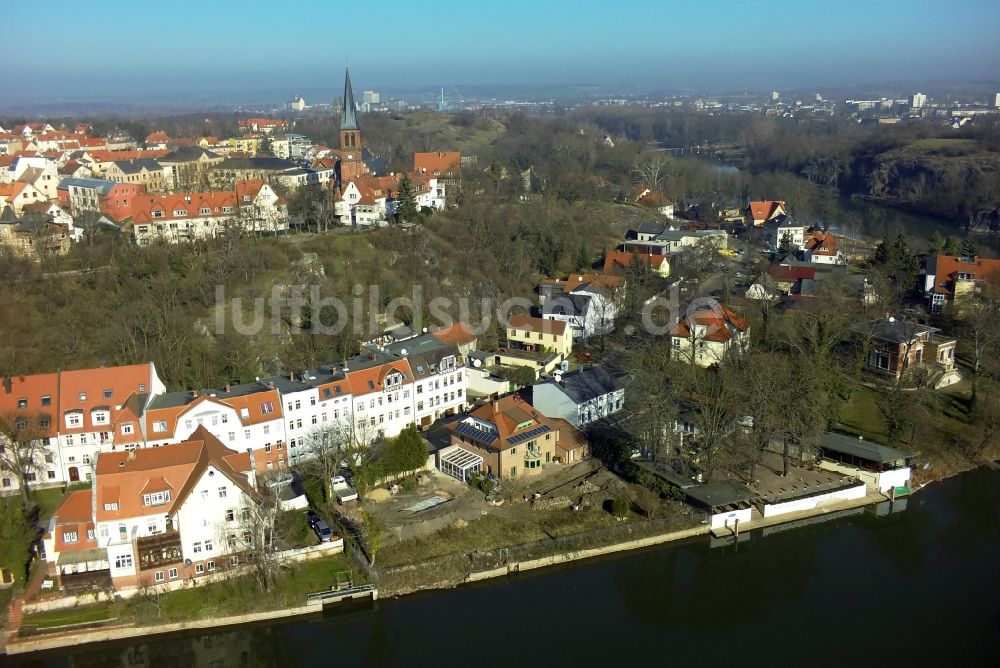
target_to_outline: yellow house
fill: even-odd
[[[451,435],[451,446],[441,451],[440,470],[467,481],[466,471],[455,465],[460,462],[482,474],[491,474],[502,480],[535,474],[550,463],[577,461],[588,455],[586,441],[580,432],[563,420],[550,420],[517,395],[509,395],[495,400],[471,412],[462,420],[448,425]]]
[[[571,354],[573,341],[571,330],[564,321],[550,320],[528,316],[511,316],[508,322],[507,331],[507,337],[511,347],[517,347],[525,350],[541,352],[545,350],[550,350],[566,359]]]
[[[263,139],[263,136],[255,136],[249,135],[238,138],[231,138],[227,141],[234,151],[243,152],[254,158],[260,150]]]

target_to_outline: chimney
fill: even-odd
[[[12,377],[5,375],[3,379],[3,384],[4,390],[6,394],[12,394]]]
[[[128,451],[127,457],[128,461],[135,461],[136,457],[136,451],[134,448],[129,450]]]
[[[193,389],[191,390],[190,391],[190,397],[192,398],[196,398],[197,396],[197,391]]]
[[[495,397],[492,402],[492,409],[494,413],[494,414],[498,412],[499,412],[499,400]]]
[[[294,374],[295,373],[290,371],[289,374],[289,379],[290,381],[294,381],[295,379]]]
[[[254,452],[252,448],[247,448],[250,464],[250,469],[249,476],[251,485],[256,489],[256,470],[255,457]]]
[[[227,393],[231,392],[231,388],[232,388],[231,384],[227,383],[224,388],[226,393]]]

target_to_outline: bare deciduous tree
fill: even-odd
[[[46,444],[45,429],[41,426],[48,416],[34,415],[21,411],[8,411],[0,415],[0,471],[11,473],[18,484],[24,503],[28,503],[31,483],[45,470],[46,457],[52,457],[50,447]]]

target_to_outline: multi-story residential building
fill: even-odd
[[[61,206],[67,207],[74,216],[84,212],[102,213],[117,221],[126,218],[134,205],[134,200],[145,193],[145,187],[140,184],[119,183],[112,180],[84,178],[65,178],[57,186],[57,198]]]
[[[110,180],[122,183],[140,184],[144,186],[148,192],[156,193],[168,191],[170,183],[164,168],[155,158],[139,158],[131,160],[118,160],[110,163],[103,171],[103,175]]]
[[[285,201],[277,195],[269,185],[260,180],[236,182],[234,190],[215,192],[192,192],[169,195],[145,195],[134,198],[126,213],[123,229],[132,236],[138,245],[147,245],[154,240],[172,242],[191,241],[216,237],[228,228],[251,234],[276,234],[287,230],[288,222]]]
[[[555,379],[534,385],[532,391],[532,405],[547,417],[563,419],[578,428],[606,417],[624,408],[624,390],[619,379],[600,366],[596,366],[569,373],[556,375]]]
[[[744,351],[749,342],[749,322],[720,303],[696,309],[681,320],[670,333],[671,341],[671,354],[673,358],[686,363],[706,367],[721,363],[728,353]]]
[[[260,381],[241,385],[230,385],[220,389],[165,393],[153,399],[145,412],[145,426],[146,446],[170,445],[187,441],[194,431],[203,427],[226,445],[242,451],[249,449],[255,451],[255,464],[258,470],[264,471],[283,467],[288,464],[287,440],[281,395],[272,383]]]
[[[510,316],[507,325],[507,338],[511,346],[534,352],[541,352],[547,350],[551,350],[564,359],[570,356],[573,344],[573,337],[571,329],[566,322],[528,316]]]
[[[779,249],[786,238],[790,242],[793,251],[799,251],[805,249],[806,235],[810,226],[805,224],[801,224],[786,216],[780,216],[767,221],[764,226],[764,241],[774,250]]]
[[[23,214],[25,207],[29,205],[47,201],[46,196],[32,184],[20,181],[16,181],[12,183],[0,183],[0,212],[5,207],[9,206],[15,215],[19,217]]]
[[[169,188],[177,190],[204,190],[210,187],[209,171],[211,166],[223,162],[223,157],[205,148],[198,146],[182,146],[156,160],[164,168]]]
[[[466,391],[467,383],[464,359],[457,345],[443,342],[432,334],[421,334],[414,337],[394,342],[384,347],[385,351],[406,359],[413,374],[413,406],[412,421],[422,429],[428,427],[440,418],[456,414],[463,409],[467,402]]]
[[[462,420],[448,425],[451,435],[451,445],[439,451],[439,468],[450,475],[464,479],[471,470],[493,475],[502,480],[539,472],[543,465],[557,460],[567,462],[582,458],[585,448],[576,429],[564,421],[549,419],[517,395],[509,395],[495,400],[472,411]]]
[[[169,447],[100,454],[97,462],[95,479],[91,489],[70,494],[54,514],[43,540],[51,574],[56,576],[62,589],[77,590],[110,585],[116,589],[161,585],[199,578],[238,564],[245,545],[243,522],[248,509],[259,500],[251,454],[228,449],[204,427],[193,433],[188,441]]]
[[[40,440],[37,455],[45,461],[36,461],[28,474],[28,482],[44,484],[72,483],[91,479],[93,463],[98,452],[134,447],[142,442],[141,418],[152,397],[166,391],[152,363],[87,369],[4,378],[0,398],[0,414],[27,438]],[[17,487],[17,478],[12,471],[0,471],[0,492]]]
[[[993,289],[1000,286],[1000,260],[982,258],[977,256],[965,257],[939,255],[927,259],[923,272],[923,291],[932,310],[939,310],[949,303],[961,303],[975,298],[992,285]]]
[[[864,368],[869,372],[898,378],[908,370],[923,366],[942,377],[930,379],[938,387],[953,383],[960,379],[954,372],[956,339],[940,335],[939,329],[893,316],[857,324],[852,329],[860,347],[867,350]]]

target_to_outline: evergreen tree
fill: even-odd
[[[795,254],[790,234],[786,233],[782,235],[778,248],[778,255],[784,257]]]
[[[412,184],[407,174],[403,174],[399,182],[398,186],[395,210],[395,215],[398,222],[408,221],[413,223],[417,218],[419,214]]]
[[[958,255],[964,257],[971,257],[977,255],[978,249],[976,244],[968,232],[961,240],[958,245]]]

